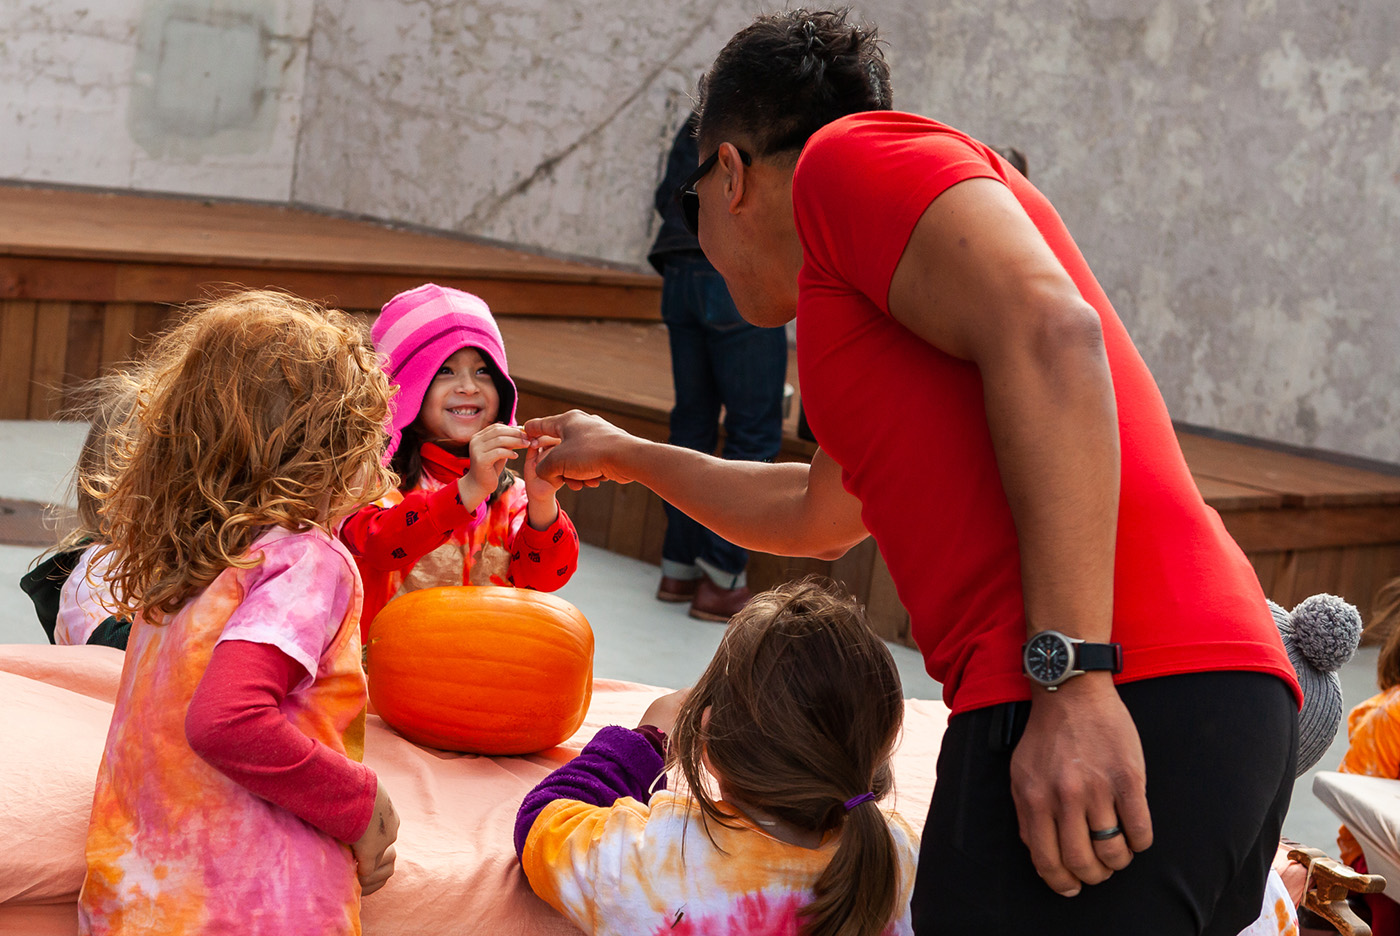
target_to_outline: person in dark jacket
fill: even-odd
[[[722,457],[733,460],[771,461],[779,451],[782,429],[782,403],[788,352],[785,330],[755,327],[742,319],[721,276],[705,258],[694,235],[686,227],[676,191],[699,164],[693,113],[678,131],[654,202],[663,222],[647,259],[664,278],[661,312],[669,333],[675,401],[670,417],[670,444],[712,454],[717,450],[721,409],[725,434]],[[751,596],[745,580],[748,553],[667,504],[668,523],[663,545],[662,576],[656,597],[662,601],[690,602],[690,616],[705,620],[726,621],[745,606]]]

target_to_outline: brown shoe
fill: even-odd
[[[656,594],[656,598],[661,601],[675,603],[691,601],[695,595],[701,579],[679,579],[663,575]]]
[[[689,610],[689,616],[703,620],[719,622],[726,622],[745,607],[752,597],[752,593],[746,586],[730,589],[722,589],[707,576],[700,579],[699,584]]]

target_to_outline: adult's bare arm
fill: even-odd
[[[684,448],[643,440],[620,430],[602,418],[576,411],[528,421],[523,428],[530,437],[553,437],[561,440],[538,461],[538,476],[575,485],[602,479],[641,483],[703,525],[744,548],[783,555],[837,558],[868,535],[860,517],[860,502],[842,487],[839,466],[819,449],[810,466],[801,462],[771,463],[725,460]]]
[[[941,350],[977,364],[983,381],[986,416],[1019,541],[1028,632],[1053,629],[1098,643],[1110,639],[1119,482],[1119,441],[1115,400],[1100,321],[1008,188],[990,179],[971,179],[955,185],[936,198],[915,228],[891,283],[888,308],[898,321]],[[1053,694],[1036,688],[1030,721],[1012,760],[1012,786],[1023,838],[1042,877],[1057,891],[1068,896],[1126,866],[1134,851],[1148,847],[1152,836],[1140,740],[1108,674],[1092,673],[1070,681]],[[1126,836],[1092,843],[1087,832],[1122,824]]]

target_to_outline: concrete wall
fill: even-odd
[[[941,118],[983,139],[1017,145],[1029,154],[1032,177],[1059,208],[1161,385],[1175,419],[1297,444],[1400,462],[1400,45],[1400,4],[1377,2],[1319,4],[1297,0],[1087,0],[1071,4],[1072,15],[1037,23],[1015,13],[1016,3],[957,1],[924,5],[893,33],[897,105]]]
[[[311,0],[99,0],[0,0],[0,178],[278,200],[291,198],[312,8]]]
[[[1400,50],[1400,6],[1374,1],[1319,5],[1297,0],[1072,0],[1068,4],[1003,0],[871,0],[860,7],[889,38],[897,106],[939,118],[994,144],[1017,145],[1030,157],[1032,176],[1062,212],[1160,382],[1176,419],[1400,464]],[[418,0],[111,0],[104,2],[0,0],[0,177],[293,200],[623,263],[640,264],[654,228],[649,196],[697,75],[760,4],[739,0],[422,2]]]
[[[318,0],[296,189],[297,198],[379,216],[400,218],[570,253],[636,264],[644,256],[653,220],[649,198],[697,77],[730,35],[753,14],[723,3],[520,0],[440,5],[398,0]]]

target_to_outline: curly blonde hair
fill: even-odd
[[[265,527],[280,526],[299,531],[318,525],[329,530],[336,519],[392,489],[395,479],[380,463],[390,389],[365,328],[348,315],[284,293],[251,289],[197,305],[154,343],[139,370],[133,372],[135,402],[126,418],[110,428],[112,477],[104,484],[84,484],[87,494],[98,499],[108,544],[100,550],[115,553],[108,576],[118,611],[155,621],[173,612],[227,568],[254,566],[246,551]]]

